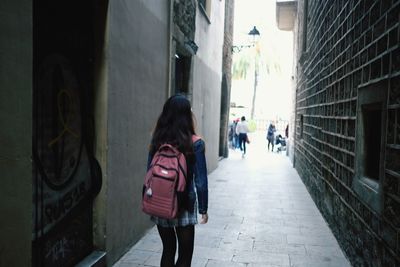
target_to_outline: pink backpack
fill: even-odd
[[[186,181],[187,169],[185,156],[173,146],[168,144],[165,144],[160,146],[160,147],[153,157],[150,167],[145,177],[144,186],[144,191],[142,201],[142,211],[148,214],[168,219],[176,218],[178,212],[177,192],[184,192],[186,185]]]
[[[179,206],[178,208],[177,192],[184,192],[186,185],[187,168],[185,156],[173,146],[168,144],[165,144],[160,146],[160,147],[153,157],[150,167],[146,174],[144,184],[144,189],[142,201],[142,210],[147,214],[163,218],[170,219],[177,218]],[[193,134],[192,139],[193,143],[201,138]]]

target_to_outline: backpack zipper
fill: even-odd
[[[170,178],[155,174],[151,174],[153,175],[153,177],[162,179],[172,181],[176,180],[174,178]]]

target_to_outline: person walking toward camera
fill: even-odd
[[[191,266],[192,257],[194,248],[194,241],[195,231],[194,226],[198,223],[197,212],[201,217],[200,223],[204,224],[208,222],[208,182],[205,152],[205,143],[200,137],[196,135],[194,125],[194,116],[192,113],[190,103],[184,95],[176,95],[169,98],[165,103],[162,112],[157,121],[155,129],[152,135],[147,167],[148,171],[151,167],[153,157],[159,151],[160,147],[168,146],[175,148],[184,155],[186,162],[185,190],[177,194],[178,204],[178,210],[176,218],[167,218],[151,215],[151,219],[156,225],[162,242],[163,248],[160,267],[186,267]],[[178,240],[178,257],[175,263],[175,257],[177,245]],[[168,169],[163,172],[167,173]]]
[[[267,132],[267,136],[266,136],[268,143],[268,150],[269,152],[270,145],[271,143],[272,147],[271,151],[273,151],[274,147],[274,137],[276,130],[275,126],[273,122],[271,122],[268,128]]]

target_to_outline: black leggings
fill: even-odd
[[[165,227],[157,226],[158,231],[162,241],[163,249],[160,266],[163,267],[190,267],[193,253],[194,245],[194,225],[190,225],[188,226],[171,228],[173,227]],[[179,248],[178,253],[178,259],[175,265],[176,239],[178,239],[178,244]]]
[[[272,152],[274,148],[274,141],[272,137],[271,139],[267,139],[268,141],[268,150],[269,152],[270,143],[272,146]]]

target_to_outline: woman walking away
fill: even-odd
[[[186,189],[178,198],[179,206],[179,212],[177,217],[173,219],[166,219],[154,216],[151,216],[151,220],[156,224],[163,246],[160,267],[190,267],[193,253],[195,230],[194,225],[198,223],[197,218],[197,211],[201,216],[201,224],[207,223],[208,219],[207,209],[208,207],[208,183],[206,162],[205,155],[205,144],[203,140],[195,134],[194,125],[194,115],[192,114],[190,102],[182,95],[176,95],[169,98],[164,105],[162,112],[159,117],[154,131],[152,137],[147,168],[149,169],[152,158],[160,146],[166,143],[172,145],[185,155],[187,166]],[[176,245],[178,240],[178,257],[175,263]]]
[[[238,134],[239,138],[240,149],[242,152],[242,157],[243,159],[246,153],[246,142],[248,141],[248,137],[247,134],[249,131],[248,124],[247,124],[245,116],[241,116],[241,121],[237,124],[236,129],[236,133]]]

